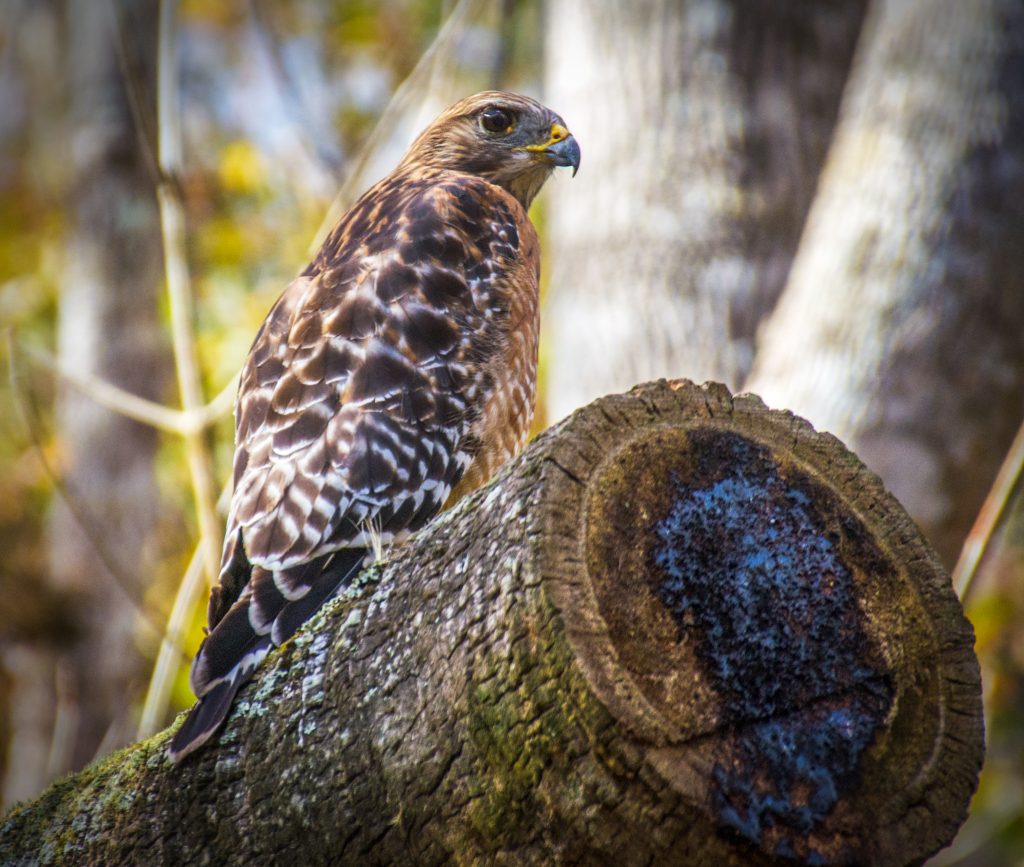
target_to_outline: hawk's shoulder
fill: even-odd
[[[511,262],[520,251],[520,239],[523,234],[529,235],[531,255],[536,250],[536,234],[521,204],[508,192],[478,177],[454,172],[412,169],[390,175],[366,192],[336,226],[304,273],[309,276],[334,272],[329,279],[334,282],[343,277],[346,266],[350,268],[365,257],[393,250],[412,263],[430,260],[451,266],[466,258],[476,259],[488,255]]]

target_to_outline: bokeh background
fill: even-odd
[[[803,415],[853,448],[902,501],[944,559],[975,627],[985,683],[989,757],[968,823],[935,864],[1024,865],[1024,500],[1019,479],[1024,446],[1024,9],[1019,0],[619,0],[384,0],[220,0],[0,0],[0,440],[0,809],[92,759],[159,730],[191,702],[186,667],[201,638],[211,562],[217,560],[232,447],[231,405],[236,374],[264,314],[345,206],[393,165],[419,129],[452,100],[494,86],[537,95],[564,117],[584,150],[580,175],[554,177],[532,211],[542,236],[544,316],[538,429],[599,395],[662,376],[718,380]]]

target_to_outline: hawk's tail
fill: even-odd
[[[237,692],[248,680],[272,647],[283,643],[332,596],[352,579],[364,562],[367,552],[363,547],[342,550],[299,566],[275,572],[254,567],[251,579],[237,600],[204,640],[193,663],[191,681],[199,700],[172,739],[167,751],[172,761],[179,762],[213,736],[227,717]]]

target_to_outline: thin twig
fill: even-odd
[[[35,364],[57,375],[105,408],[138,422],[163,431],[184,436],[193,433],[199,433],[228,414],[231,408],[237,381],[237,375],[218,394],[215,398],[195,412],[188,412],[172,408],[138,396],[90,373],[69,368],[51,355],[37,348],[21,344],[18,348]]]
[[[157,63],[158,67],[158,161],[161,177],[157,190],[164,248],[165,271],[171,318],[172,342],[177,376],[183,407],[186,412],[198,412],[204,404],[193,327],[193,304],[184,245],[184,211],[176,185],[182,163],[180,116],[175,56],[176,38],[176,0],[161,0]],[[192,432],[184,436],[199,526],[201,548],[208,581],[212,587],[217,578],[221,529],[215,511],[215,491],[210,453],[202,433]]]
[[[203,564],[200,548],[196,547],[185,574],[179,585],[147,691],[137,733],[139,739],[147,738],[158,731],[166,717],[175,676],[184,656],[183,641],[187,620],[205,587],[203,579]]]
[[[1024,422],[1022,422],[992,486],[967,537],[953,573],[953,586],[962,603],[966,603],[971,592],[980,562],[1021,477],[1024,460]]]
[[[212,425],[224,417],[230,414],[234,406],[235,397],[238,389],[239,370],[222,388],[215,397],[203,406],[194,416],[191,424],[194,431],[199,432]]]

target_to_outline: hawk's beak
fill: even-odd
[[[571,166],[575,175],[579,168],[581,157],[580,149],[574,137],[565,127],[558,123],[553,123],[548,140],[542,144],[526,146],[521,149],[544,155],[550,163],[556,166]]]
[[[581,152],[578,144],[573,136],[569,134],[564,138],[548,146],[544,152],[555,166],[571,166],[573,170],[573,177],[577,173],[581,158]]]

